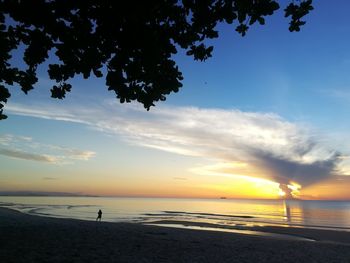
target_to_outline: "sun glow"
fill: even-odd
[[[301,185],[298,184],[294,182],[292,182],[287,186],[291,191],[291,196],[292,194],[293,198],[297,198],[298,197],[300,193]]]
[[[281,189],[279,189],[278,195],[281,197],[285,197],[286,195],[286,193]]]
[[[280,198],[290,199],[297,198],[299,197],[300,193],[301,185],[298,184],[294,182],[290,182],[289,184],[279,184],[279,190],[278,194]]]

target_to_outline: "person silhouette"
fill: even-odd
[[[98,217],[97,215],[96,221],[101,221],[102,215],[102,213],[101,208],[98,212]]]

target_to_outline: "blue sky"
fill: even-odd
[[[170,95],[149,112],[144,111],[140,105],[119,105],[105,86],[103,79],[84,80],[78,77],[72,81],[73,89],[64,101],[58,101],[50,98],[50,81],[44,70],[41,70],[40,79],[36,89],[25,95],[16,88],[11,88],[12,96],[5,110],[10,119],[0,122],[0,162],[2,169],[0,180],[0,190],[55,190],[122,195],[126,193],[121,188],[109,189],[106,185],[110,181],[123,182],[122,186],[130,191],[130,195],[157,193],[162,196],[162,191],[149,187],[143,190],[142,183],[152,181],[161,188],[172,189],[174,195],[188,195],[185,189],[194,184],[204,191],[216,188],[218,196],[229,189],[208,187],[220,181],[222,176],[228,180],[245,180],[257,178],[287,185],[293,181],[309,188],[322,182],[346,180],[350,165],[347,157],[350,151],[348,139],[350,124],[347,120],[350,112],[350,74],[350,32],[349,1],[336,1],[337,5],[328,1],[314,1],[315,10],[306,17],[307,23],[299,33],[290,33],[282,11],[267,19],[265,26],[254,25],[243,38],[227,25],[219,25],[220,37],[209,42],[214,45],[213,57],[204,62],[196,62],[180,53],[175,58],[184,76],[183,87],[178,93]],[[89,185],[78,186],[82,180],[90,181]],[[313,198],[327,198],[327,196],[318,196],[310,190]],[[180,187],[171,188],[174,182]]]

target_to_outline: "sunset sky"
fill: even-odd
[[[73,88],[63,101],[51,99],[50,89],[53,83],[48,77],[45,68],[41,68],[39,82],[34,90],[27,95],[23,94],[18,87],[11,87],[12,96],[5,108],[8,119],[0,122],[0,191],[48,191],[120,196],[137,196],[257,198],[278,198],[283,194],[305,199],[350,199],[350,120],[350,15],[350,2],[346,0],[333,1],[314,1],[315,10],[306,17],[307,23],[299,33],[289,33],[288,20],[283,17],[283,9],[268,19],[265,26],[253,26],[244,38],[237,34],[232,26],[220,24],[220,38],[210,42],[214,45],[213,57],[202,64],[179,53],[175,58],[184,76],[183,87],[178,93],[169,95],[167,101],[158,103],[148,113],[139,103],[120,104],[106,88],[104,78],[84,80],[76,77],[71,83]]]

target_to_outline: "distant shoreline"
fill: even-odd
[[[350,256],[350,234],[346,232],[299,229],[299,234],[297,229],[288,228],[284,230],[297,235],[301,234],[315,237],[316,242],[290,240],[278,238],[209,231],[199,231],[187,229],[179,229],[130,223],[114,223],[52,218],[29,215],[5,208],[0,208],[0,258],[5,262],[29,262],[33,261],[58,262],[68,261],[73,262],[166,262],[244,262],[248,263],[267,262],[282,262],[286,263],[305,262],[349,262]]]
[[[12,192],[6,192],[2,191],[1,193],[0,191],[0,197],[2,196],[21,197],[37,197],[35,196],[44,197],[89,197],[101,197],[97,195],[92,195],[75,193],[57,192],[34,192],[30,191]]]

